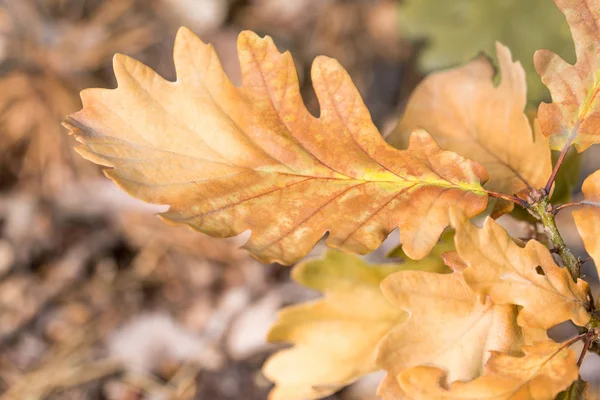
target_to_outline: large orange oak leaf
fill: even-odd
[[[455,151],[468,158],[479,162],[488,170],[489,180],[485,186],[490,190],[507,194],[513,194],[543,187],[552,170],[550,150],[537,124],[533,134],[528,118],[524,113],[526,102],[526,90],[525,73],[520,63],[512,61],[509,49],[496,43],[501,81],[497,86],[493,83],[494,69],[487,57],[481,56],[463,66],[429,75],[417,87],[411,96],[399,124],[386,139],[395,146],[403,146],[408,140],[410,132],[417,127],[427,130],[442,148]],[[514,203],[507,202],[501,211],[510,211]]]
[[[549,137],[551,149],[560,150],[573,144],[578,152],[582,152],[594,143],[600,143],[600,8],[595,0],[554,0],[558,7],[566,17],[573,37],[577,60],[573,66],[556,54],[548,50],[538,50],[534,56],[535,68],[550,91],[553,103],[540,103],[538,116],[544,135]]]
[[[600,273],[600,180],[600,170],[595,172],[586,178],[582,186],[582,191],[585,197],[583,203],[585,206],[572,212],[577,228],[584,243],[585,248],[594,261],[596,268]]]
[[[452,152],[441,150],[429,134],[421,130],[412,134],[408,150],[395,150],[382,139],[347,72],[333,59],[318,57],[312,66],[312,81],[321,106],[319,119],[312,116],[302,102],[294,63],[289,53],[280,53],[269,37],[263,39],[250,32],[241,33],[237,42],[244,84],[236,88],[225,75],[212,46],[206,44],[183,27],[177,35],[174,53],[177,81],[169,82],[141,63],[121,55],[115,56],[114,65],[118,89],[92,89],[82,92],[83,109],[67,118],[66,124],[82,144],[77,150],[86,158],[111,168],[106,174],[128,193],[145,201],[171,206],[163,216],[168,221],[187,224],[212,236],[227,237],[251,230],[252,234],[245,247],[263,262],[292,263],[306,254],[323,235],[328,232],[327,245],[362,254],[377,248],[390,231],[399,226],[406,254],[413,258],[422,258],[429,252],[449,222],[447,208],[454,203],[472,217],[486,207],[487,197],[480,184],[488,178],[483,167]]]
[[[548,340],[540,343],[521,347],[525,355],[517,356],[494,352],[485,366],[486,374],[469,382],[454,382],[447,386],[448,376],[444,370],[429,366],[418,367],[407,370],[398,375],[398,380],[401,391],[397,397],[418,400],[552,400],[560,392],[568,387],[578,376],[577,355],[565,345]]]
[[[492,350],[507,352],[517,351],[522,341],[522,330],[517,324],[517,307],[512,305],[494,305],[489,298],[481,297],[467,285],[460,272],[444,274],[416,271],[402,271],[390,275],[382,283],[381,287],[384,294],[392,304],[410,315],[407,321],[393,328],[380,342],[377,351],[377,363],[379,367],[386,370],[387,374],[380,386],[379,393],[385,400],[396,398],[395,377],[401,372],[409,368],[426,365],[441,368],[449,372],[449,380],[471,380],[481,375],[483,367]]]
[[[450,212],[453,227],[456,229],[455,242],[458,254],[468,267],[462,271],[466,282],[477,292],[490,297],[495,304],[515,304],[523,307],[517,319],[520,325],[532,328],[547,329],[566,320],[571,320],[579,326],[584,326],[590,319],[588,308],[588,296],[589,290],[587,282],[580,279],[574,282],[566,268],[561,268],[554,262],[551,252],[538,241],[530,240],[523,249],[515,243],[505,229],[492,219],[488,217],[481,229],[472,224],[462,212],[453,208]]]

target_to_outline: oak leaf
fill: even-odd
[[[468,380],[476,378],[481,374],[483,366],[492,350],[507,352],[517,351],[522,341],[522,330],[517,324],[517,307],[512,305],[494,305],[490,299],[480,296],[467,285],[459,271],[448,275],[417,271],[401,271],[388,276],[381,285],[384,294],[393,305],[411,314],[407,321],[391,330],[380,343],[377,350],[377,364],[388,372],[380,387],[379,395],[387,399],[395,399],[394,379],[401,371],[414,367],[424,365],[434,366],[448,371],[450,380]]]
[[[382,139],[349,76],[335,60],[319,56],[312,66],[312,80],[321,106],[320,117],[315,119],[306,109],[301,98],[294,63],[289,53],[279,53],[269,36],[263,39],[250,32],[241,32],[238,43],[243,85],[235,88],[224,73],[213,48],[205,44],[187,29],[180,29],[176,40],[174,54],[177,82],[168,82],[141,63],[121,55],[115,56],[114,65],[118,88],[113,90],[92,89],[82,92],[83,110],[68,117],[66,124],[82,144],[77,151],[92,161],[112,168],[105,173],[128,193],[147,202],[170,205],[170,210],[162,215],[168,221],[187,224],[212,236],[229,237],[250,229],[252,234],[245,247],[263,262],[292,263],[306,254],[323,235],[328,232],[327,245],[363,254],[378,247],[391,230],[399,226],[406,254],[413,258],[422,258],[429,252],[448,223],[447,207],[454,203],[472,217],[486,208],[487,196],[480,184],[488,178],[482,166],[451,152],[442,150],[425,131],[414,131],[407,151],[395,150]]]
[[[434,367],[426,366],[413,368],[399,374],[398,381],[403,395],[413,400],[428,400],[432,399],[451,400],[551,400],[561,391],[568,387],[578,376],[577,355],[565,345],[548,340],[543,342],[521,347],[525,355],[517,356],[494,352],[485,366],[486,374],[469,382],[454,382],[447,386],[446,384],[448,377],[445,371]]]
[[[503,227],[488,217],[481,229],[472,224],[466,216],[458,210],[450,209],[452,226],[456,229],[455,242],[458,254],[468,267],[462,271],[465,281],[476,291],[489,296],[495,304],[516,304],[524,307],[519,313],[518,320],[520,325],[534,328],[547,329],[569,319],[579,326],[583,326],[589,321],[590,315],[587,310],[588,302],[588,283],[580,279],[575,282],[571,279],[568,270],[557,265],[548,249],[538,241],[530,240],[523,249],[517,245]]]
[[[547,50],[538,50],[534,56],[534,63],[537,71],[552,94],[552,103],[541,103],[538,110],[538,116],[543,132],[549,139],[551,149],[560,151],[572,144],[580,153],[593,144],[600,142],[600,100],[598,94],[600,90],[600,83],[598,79],[600,68],[600,54],[598,50],[600,41],[600,30],[596,28],[600,23],[600,8],[591,0],[554,0],[558,7],[566,17],[573,37],[577,59],[574,65],[569,64],[556,54]]]
[[[584,244],[586,250],[594,261],[597,270],[600,271],[600,207],[600,178],[600,171],[597,171],[586,178],[582,186],[582,191],[585,197],[583,208],[576,210],[572,213],[576,225]]]
[[[386,139],[393,145],[402,146],[408,139],[411,130],[418,127],[427,130],[442,148],[457,152],[470,159],[480,162],[490,175],[485,188],[501,193],[512,194],[543,187],[552,170],[550,151],[544,137],[536,126],[534,135],[524,110],[526,103],[526,91],[525,74],[520,64],[512,61],[510,51],[497,42],[496,47],[501,79],[500,85],[495,86],[493,80],[494,68],[484,55],[461,67],[431,74],[420,83],[411,96],[399,124]],[[505,203],[500,211],[510,211],[514,203]]]
[[[270,342],[292,342],[294,347],[280,351],[267,360],[263,368],[264,374],[276,384],[270,395],[270,399],[300,400],[321,398],[338,390],[364,374],[375,371],[375,350],[378,342],[388,331],[406,318],[406,313],[392,306],[384,297],[379,287],[382,280],[391,273],[408,268],[415,268],[439,271],[445,269],[439,258],[430,257],[417,261],[410,260],[403,264],[369,265],[358,257],[331,250],[322,260],[305,261],[292,269],[292,278],[304,286],[323,292],[326,296],[313,302],[288,307],[282,310],[267,336]]]

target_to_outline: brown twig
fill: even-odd
[[[550,191],[555,180],[559,170],[567,154],[569,149],[575,138],[577,132],[581,123],[581,120],[576,123],[571,132],[568,139],[560,153],[559,157],[547,182],[545,186],[546,193],[550,193]]]
[[[567,341],[562,343],[563,347],[568,347],[581,340],[588,337],[593,337],[593,331],[587,331],[585,332],[580,334],[572,338]]]
[[[524,208],[528,208],[528,204],[526,201],[515,196],[511,196],[506,194],[490,191],[486,191],[488,195],[488,196],[512,202]]]
[[[587,258],[580,261],[581,266],[582,265],[586,263],[587,262],[591,261],[593,259],[590,257]]]
[[[593,335],[590,335],[588,331],[586,338],[585,336],[585,339],[584,346],[577,362],[578,367],[580,367],[592,341]]]
[[[535,217],[539,219],[543,226],[556,251],[563,261],[565,265],[568,269],[575,283],[580,276],[580,263],[578,259],[569,248],[564,241],[557,227],[552,207],[547,195],[543,195],[542,198],[529,205],[529,209]]]
[[[598,203],[587,201],[582,201],[578,202],[573,202],[561,204],[557,206],[553,207],[553,210],[552,212],[555,216],[560,210],[571,207],[585,206],[589,206],[596,207],[600,208],[600,204]]]

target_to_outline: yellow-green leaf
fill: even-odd
[[[262,372],[276,384],[269,398],[275,400],[298,400],[315,399],[327,396],[361,376],[375,370],[375,349],[380,339],[393,327],[401,323],[406,317],[406,313],[390,305],[379,289],[380,282],[391,273],[407,268],[443,269],[441,261],[412,261],[402,264],[370,265],[358,257],[331,250],[322,260],[306,261],[294,267],[292,274],[294,280],[303,285],[325,293],[324,297],[312,302],[288,307],[282,310],[267,336],[270,342],[292,342],[293,347],[279,351],[266,361]]]

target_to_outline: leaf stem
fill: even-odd
[[[580,334],[566,341],[561,343],[562,346],[561,349],[564,348],[569,347],[579,341],[583,339],[589,338],[593,337],[593,334],[589,332],[591,331],[587,331],[585,332]]]
[[[592,259],[593,258],[590,257],[586,258],[580,261],[580,262],[582,265],[592,260]]]
[[[583,206],[587,206],[600,207],[600,204],[598,203],[593,202],[589,201],[581,201],[579,202],[573,202],[561,204],[557,206],[554,207],[552,212],[555,215],[561,210],[565,208],[572,207]]]
[[[577,132],[582,121],[578,121],[575,125],[568,139],[560,153],[559,157],[547,182],[545,186],[545,191],[549,194],[552,188],[552,186],[555,180],[559,170],[568,152],[568,151],[574,140]]]
[[[529,209],[536,218],[539,219],[553,244],[556,251],[563,261],[565,266],[567,267],[574,281],[576,281],[580,276],[580,268],[581,264],[579,260],[572,252],[565,243],[560,233],[556,224],[554,210],[546,193],[538,199],[539,200],[529,205]]]
[[[592,335],[588,335],[585,337],[584,346],[577,362],[578,367],[581,367],[581,365],[586,354],[593,339],[593,337]]]
[[[565,158],[567,153],[570,146],[569,142],[562,150],[550,176],[545,186],[546,193],[550,193],[550,191],[555,180],[558,172]]]
[[[528,205],[526,201],[515,196],[511,196],[506,194],[490,191],[486,190],[488,196],[505,200],[516,204],[521,206],[522,207],[527,209]]]

